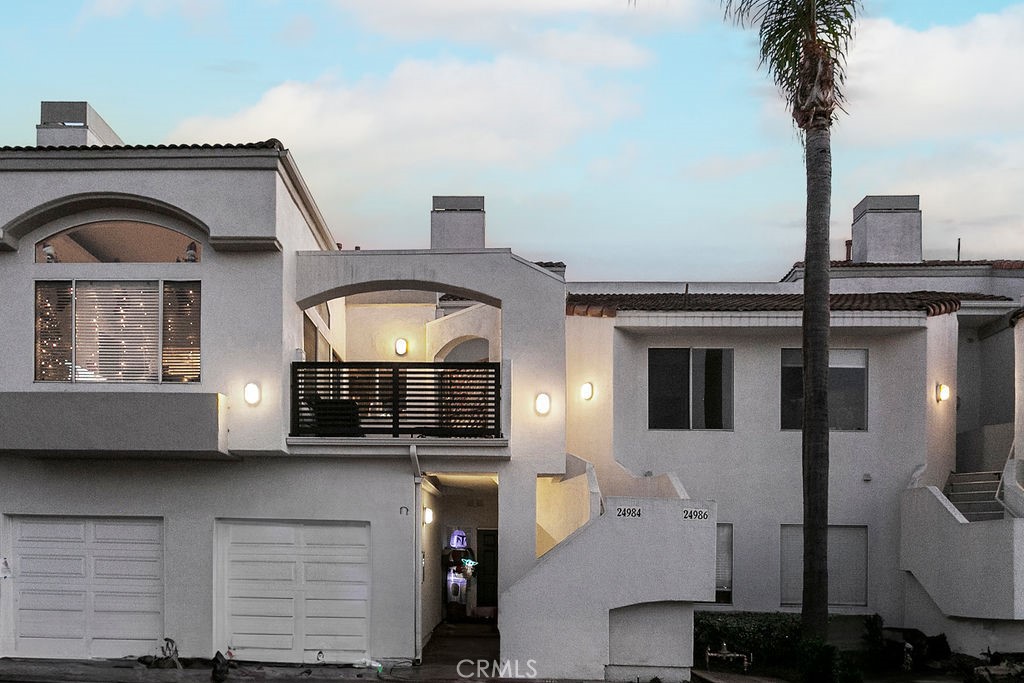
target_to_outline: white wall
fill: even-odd
[[[372,576],[370,641],[373,657],[413,657],[414,580],[419,580],[420,567],[413,557],[416,515],[402,515],[402,506],[414,510],[415,490],[407,460],[365,462],[307,458],[300,461],[264,458],[241,462],[177,462],[40,460],[7,458],[0,461],[0,500],[5,521],[9,515],[152,516],[164,519],[165,634],[177,640],[182,656],[209,657],[217,650],[225,651],[227,643],[214,641],[214,526],[217,519],[365,521],[370,523]],[[0,614],[11,614],[11,590],[17,587],[17,576],[1,582]],[[10,531],[7,527],[0,536],[0,556],[11,557]],[[11,643],[0,644],[2,655],[12,655]],[[12,633],[9,621],[2,632]]]
[[[920,484],[943,487],[950,472],[956,470],[957,418],[956,398],[958,389],[957,348],[958,328],[956,315],[941,315],[928,318],[927,335],[927,373],[923,385],[919,389],[913,404],[926,406],[927,436],[927,466]],[[941,383],[950,386],[950,399],[942,402],[936,401],[936,386]]]
[[[353,304],[349,302],[345,309],[346,328],[345,359],[349,361],[366,361],[407,362],[434,360],[427,353],[425,324],[434,319],[436,306],[423,304]],[[395,354],[395,340],[399,338],[405,338],[408,343],[408,352],[403,358]]]
[[[429,322],[426,327],[426,348],[425,357],[432,361],[440,354],[446,354],[454,344],[461,340],[476,338],[485,339],[488,343],[488,361],[499,362],[502,356],[501,345],[501,310],[484,304],[476,304],[467,308]]]

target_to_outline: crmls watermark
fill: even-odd
[[[459,677],[464,679],[475,678],[526,678],[530,679],[537,678],[536,661],[531,659],[522,664],[519,660],[508,660],[500,662],[496,660],[478,660],[464,659],[459,661],[456,668]]]

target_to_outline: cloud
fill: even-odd
[[[166,14],[178,14],[196,28],[203,27],[212,15],[221,13],[223,9],[223,0],[88,0],[83,6],[76,20],[78,27],[90,19],[115,19],[139,10],[149,17],[160,17]]]
[[[313,39],[316,33],[316,26],[310,17],[303,15],[297,15],[290,20],[281,30],[279,35],[284,42],[291,45],[300,45],[308,42]]]
[[[480,174],[536,168],[587,133],[634,113],[625,95],[604,83],[599,87],[574,70],[503,56],[490,62],[470,63],[455,60],[401,62],[387,77],[348,82],[327,78],[312,82],[287,82],[270,89],[255,105],[224,118],[208,117],[186,119],[167,137],[167,142],[243,142],[278,137],[291,149],[330,223],[339,226],[357,222],[345,219],[359,209],[351,205],[413,194],[419,199],[452,184],[458,187],[478,186]],[[346,243],[353,240],[351,231],[346,230]],[[401,233],[386,238],[402,239]]]
[[[714,155],[703,158],[683,169],[683,175],[691,180],[706,181],[725,181],[755,170],[765,167],[773,161],[774,155],[762,151],[736,156]]]
[[[624,0],[492,0],[468,3],[461,0],[389,0],[385,2],[367,2],[363,0],[335,0],[335,6],[354,17],[371,31],[403,40],[422,40],[441,39],[450,42],[484,46],[497,52],[532,56],[580,66],[630,68],[648,64],[653,58],[650,52],[634,42],[635,35],[693,24],[707,7],[697,0],[641,0],[635,5]]]
[[[849,58],[847,91],[849,116],[842,123],[843,135],[856,142],[879,145],[920,140],[936,140],[973,135],[986,135],[995,131],[1023,132],[1024,89],[1016,81],[1024,70],[1024,6],[1015,6],[996,14],[983,14],[960,26],[939,26],[918,32],[885,19],[866,19],[860,27]]]

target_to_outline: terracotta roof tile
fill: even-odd
[[[801,311],[803,297],[799,294],[732,294],[644,293],[640,294],[568,294],[566,310],[568,315],[601,316],[614,316],[617,311],[744,312],[751,311]],[[931,316],[957,311],[963,300],[1009,301],[1006,297],[987,295],[918,291],[920,292],[843,293],[831,295],[831,311],[922,311]]]
[[[111,151],[134,150],[202,150],[225,149],[275,149],[279,151],[285,151],[284,144],[275,138],[263,141],[246,143],[184,144],[134,145],[50,146],[0,146],[0,151],[34,152],[39,151]]]
[[[870,268],[875,267],[898,268],[906,267],[913,268],[972,266],[979,267],[990,267],[994,269],[1016,270],[1024,269],[1024,260],[926,260],[915,262],[859,262],[843,260],[829,262],[831,268]],[[804,261],[799,261],[793,264],[794,269],[804,268]]]

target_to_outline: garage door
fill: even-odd
[[[219,608],[223,623],[218,629],[223,645],[229,647],[240,660],[295,662],[303,661],[354,662],[368,655],[370,577],[369,564],[369,525],[364,523],[316,523],[231,521],[219,523],[218,535],[220,575]]]
[[[117,657],[153,653],[163,637],[163,539],[161,520],[64,517],[13,517],[12,522],[13,549],[14,628],[16,655],[34,657]]]

